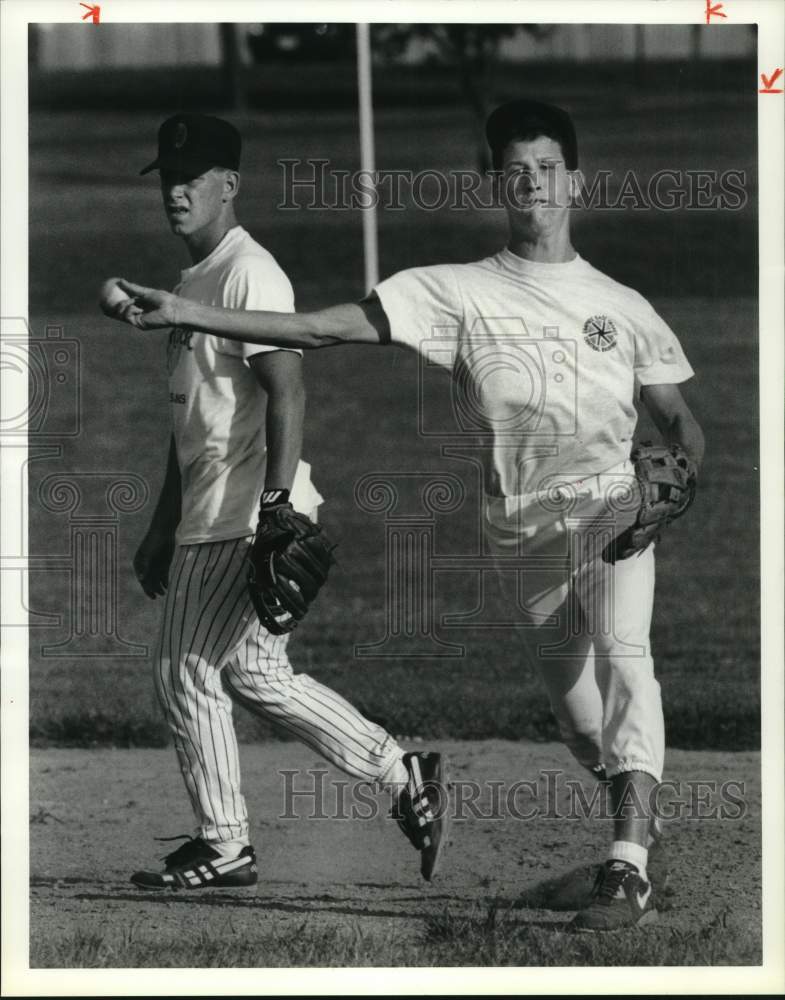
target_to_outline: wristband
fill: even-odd
[[[261,497],[260,504],[260,509],[287,504],[289,501],[290,492],[288,489],[266,488],[263,492]]]

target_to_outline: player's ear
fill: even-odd
[[[237,171],[229,170],[224,171],[224,183],[223,200],[226,202],[233,200],[239,192],[240,182],[240,176]]]

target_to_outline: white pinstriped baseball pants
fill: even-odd
[[[664,762],[665,740],[660,686],[655,677],[649,638],[654,596],[655,572],[654,547],[611,565],[600,556],[606,542],[633,519],[630,510],[614,509],[612,499],[632,471],[628,462],[606,472],[585,479],[575,486],[574,501],[561,509],[553,494],[503,499],[486,498],[486,536],[502,578],[504,592],[514,606],[516,617],[526,625],[520,632],[526,657],[539,670],[563,739],[575,758],[588,769],[603,763],[608,776],[640,770],[660,781]]]
[[[155,688],[172,734],[181,770],[203,839],[224,842],[248,837],[248,821],[245,800],[241,793],[238,749],[232,716],[232,698],[261,716],[283,727],[350,775],[375,782],[384,776],[401,753],[401,748],[384,729],[366,719],[340,695],[304,674],[294,674],[287,655],[288,636],[273,636],[259,624],[246,590],[246,565],[244,559],[250,538],[178,547],[171,567],[155,670]]]

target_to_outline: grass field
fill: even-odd
[[[685,100],[659,116],[656,128],[641,129],[639,110],[622,108],[609,117],[588,106],[580,117],[584,169],[636,170],[644,179],[660,168],[746,170],[749,203],[742,212],[598,212],[577,218],[576,246],[592,263],[647,295],[679,335],[698,376],[686,393],[706,431],[708,448],[699,501],[690,516],[671,530],[660,550],[653,641],[662,686],[670,745],[686,748],[748,749],[759,746],[757,312],[755,124],[747,108],[693,110]],[[554,725],[538,682],[520,662],[515,634],[503,629],[439,629],[442,639],[465,645],[464,655],[456,659],[355,658],[354,647],[385,635],[384,520],[357,508],[354,484],[367,472],[450,472],[469,481],[465,464],[441,458],[437,444],[417,434],[416,358],[400,351],[323,351],[306,359],[309,403],[305,453],[324,496],[323,521],[340,542],[340,568],[292,646],[293,663],[336,688],[397,735],[437,738],[554,738]],[[101,279],[115,273],[169,287],[186,261],[181,247],[166,233],[154,180],[135,176],[152,152],[157,115],[39,114],[31,115],[30,313],[37,336],[54,323],[82,344],[82,431],[63,443],[62,458],[31,463],[31,554],[64,553],[68,548],[68,517],[43,511],[34,499],[42,477],[55,472],[133,472],[145,478],[153,498],[160,483],[168,431],[160,339],[134,336],[99,316],[93,302]],[[336,169],[358,165],[353,116],[326,112],[315,127],[305,115],[261,114],[238,121],[249,137],[239,214],[246,227],[275,254],[292,278],[300,309],[356,298],[362,294],[360,223],[357,213],[322,211],[275,212],[281,186],[276,157],[326,157]],[[148,677],[149,657],[73,659],[41,655],[41,647],[66,637],[64,627],[31,630],[31,736],[36,743],[158,745],[167,739]],[[382,274],[418,264],[473,259],[495,250],[505,239],[500,212],[424,212],[411,209],[380,217]],[[473,126],[467,114],[441,109],[380,113],[377,126],[377,161],[388,168],[473,168]],[[119,518],[119,632],[126,641],[151,646],[161,608],[138,593],[128,564],[149,517],[152,499],[144,510]],[[31,605],[36,611],[66,614],[70,598],[65,573],[32,574]],[[438,551],[456,551],[478,516],[474,496],[458,512],[437,519]],[[467,610],[474,598],[470,581],[453,581],[439,595],[439,611]],[[271,735],[255,721],[242,717],[238,725],[245,740]]]
[[[77,927],[71,934],[45,942],[37,949],[36,964],[38,968],[188,968],[199,955],[199,967],[227,968],[378,967],[419,966],[447,968],[465,966],[495,967],[738,966],[757,964],[760,959],[759,940],[751,929],[738,926],[726,910],[692,930],[653,935],[643,930],[628,934],[581,935],[518,923],[510,909],[491,904],[468,914],[455,914],[446,906],[443,912],[418,922],[418,942],[413,944],[408,933],[388,933],[382,938],[369,934],[357,923],[342,927],[322,926],[306,917],[299,924],[255,935],[251,943],[245,929],[224,925],[217,934],[212,926],[185,941],[178,933],[165,936],[134,925],[117,934],[115,930],[87,931]]]

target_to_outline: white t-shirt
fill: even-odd
[[[578,256],[566,263],[538,263],[525,260],[505,249],[490,257],[470,264],[429,266],[401,271],[374,288],[389,321],[393,341],[415,348],[421,355],[419,407],[422,433],[440,433],[430,429],[428,387],[434,374],[447,368],[452,374],[452,412],[441,421],[443,439],[484,439],[485,490],[493,495],[518,496],[544,488],[554,478],[577,479],[612,468],[629,456],[637,416],[633,401],[641,385],[683,382],[694,374],[675,335],[641,295],[607,277]]]
[[[178,327],[170,331],[167,355],[170,406],[182,486],[182,515],[175,540],[182,546],[246,536],[255,530],[259,499],[264,486],[266,459],[265,417],[267,397],[246,360],[253,355],[278,348],[236,342]],[[201,304],[255,310],[294,311],[292,285],[271,254],[254,241],[240,225],[232,228],[208,257],[182,272],[175,293]],[[323,500],[310,482],[310,465],[300,461],[291,493],[292,504],[304,513],[314,510]]]

